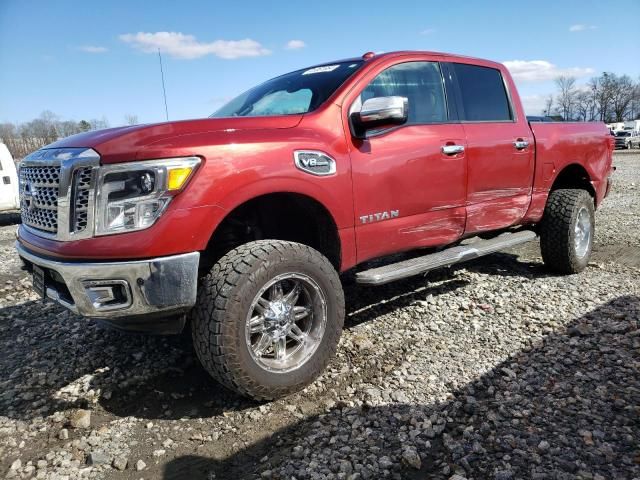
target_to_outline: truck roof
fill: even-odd
[[[449,60],[454,62],[457,60],[470,61],[481,65],[497,67],[503,66],[501,63],[485,59],[474,57],[443,52],[415,50],[402,50],[400,51],[384,52],[378,53],[372,52],[368,52],[359,57],[351,57],[312,65],[311,68],[329,65],[337,63],[347,63],[345,62],[380,60],[384,58],[389,58],[413,55],[428,55],[445,57]]]

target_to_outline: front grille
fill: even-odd
[[[74,174],[75,178],[74,177],[75,186],[73,208],[74,212],[73,221],[73,231],[77,233],[86,230],[88,223],[89,197],[90,197],[92,173],[92,167],[83,167],[76,170]]]
[[[22,223],[39,230],[50,233],[56,234],[58,230],[58,195],[60,179],[60,166],[42,166],[40,167],[21,167],[20,172],[21,208]]]
[[[61,241],[67,241],[92,237],[93,233],[93,219],[95,183],[99,164],[99,155],[91,149],[73,148],[41,149],[27,156],[21,163],[19,172],[22,222],[25,228],[37,235]]]

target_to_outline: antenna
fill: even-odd
[[[166,92],[164,78],[162,62],[160,50],[158,47],[158,51],[160,67],[162,83],[164,101],[165,109],[166,120],[169,121],[167,102],[166,96]]]

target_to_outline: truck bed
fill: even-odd
[[[596,204],[600,203],[606,191],[607,178],[610,174],[612,161],[611,137],[604,123],[600,122],[531,122],[530,127],[533,133],[535,141],[536,163],[533,190],[535,196],[536,192],[549,189],[556,173],[571,165],[576,165],[576,172],[585,170],[596,193]]]

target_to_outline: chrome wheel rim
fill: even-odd
[[[578,213],[574,229],[574,242],[576,255],[580,258],[583,258],[588,252],[592,236],[592,225],[590,213],[586,207],[581,207]]]
[[[254,361],[262,368],[272,372],[285,373],[301,367],[315,352],[321,343],[326,327],[327,315],[326,298],[324,293],[315,281],[309,276],[299,273],[286,273],[277,276],[267,283],[253,299],[246,318],[246,340],[249,351]]]

